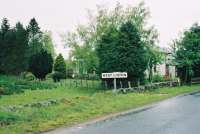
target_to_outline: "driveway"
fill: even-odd
[[[103,121],[89,125],[78,127],[66,128],[62,128],[49,132],[43,134],[200,134],[200,93],[196,93],[180,97],[176,97],[159,103],[154,106],[144,110],[137,112],[135,112],[109,120]]]

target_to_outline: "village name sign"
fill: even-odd
[[[128,76],[127,72],[115,72],[111,73],[102,73],[102,79],[114,79],[113,84],[114,82],[114,92],[117,88],[117,86],[116,79],[119,78],[127,78]]]
[[[102,78],[127,78],[128,74],[127,76],[127,72],[115,72],[113,73],[102,73]]]

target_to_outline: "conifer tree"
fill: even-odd
[[[54,81],[59,81],[61,79],[65,79],[66,77],[66,64],[64,59],[62,55],[60,54],[56,57],[54,65],[54,76],[53,74]]]

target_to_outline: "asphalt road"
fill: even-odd
[[[195,94],[184,96],[170,99],[162,102],[148,109],[138,112],[131,113],[127,115],[123,116],[110,120],[100,122],[90,125],[82,127],[64,128],[52,131],[44,134],[200,134],[200,92]]]

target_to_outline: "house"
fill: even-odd
[[[161,48],[161,52],[162,51],[164,55],[164,59],[163,63],[160,64],[155,66],[154,67],[152,73],[153,71],[153,75],[159,74],[160,75],[166,78],[167,79],[174,79],[176,76],[176,67],[174,63],[173,62],[173,55],[172,50],[164,48]]]

